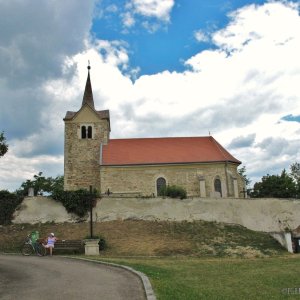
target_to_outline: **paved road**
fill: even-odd
[[[28,257],[8,255],[0,255],[0,300],[20,299],[25,300],[42,300],[53,300],[62,299],[67,300],[72,299],[86,299],[91,300],[95,299],[108,300],[117,300],[126,299],[135,300],[146,299],[141,281],[137,276],[126,270],[94,263],[68,259],[57,257],[40,257],[32,256]]]

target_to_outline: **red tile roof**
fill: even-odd
[[[241,162],[235,158],[226,150],[212,137],[208,136],[209,137],[193,137],[161,138],[147,138],[125,139],[110,139],[108,145],[103,145],[102,156],[102,165],[133,165],[156,164],[196,163],[219,162],[224,162],[226,161],[240,164]]]

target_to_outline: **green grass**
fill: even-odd
[[[245,299],[300,299],[300,294],[295,295],[283,293],[283,290],[289,288],[300,288],[300,257],[294,255],[284,257],[249,259],[231,259],[225,258],[215,259],[193,258],[145,258],[147,259],[125,258],[105,259],[105,261],[129,266],[147,275],[151,282],[157,298],[161,300],[176,299],[180,300],[207,299],[211,300],[216,299],[240,300]]]

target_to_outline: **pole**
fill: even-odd
[[[90,200],[89,198],[90,202],[90,237],[92,240],[93,236],[93,212],[92,201],[93,203],[92,194],[92,186],[90,186]]]

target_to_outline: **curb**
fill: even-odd
[[[137,276],[141,279],[147,300],[156,300],[156,297],[152,288],[152,286],[149,279],[148,278],[144,273],[137,271],[130,267],[113,263],[99,261],[97,260],[82,258],[71,257],[65,256],[59,256],[62,257],[70,259],[81,260],[96,263],[123,269],[129,271]]]

